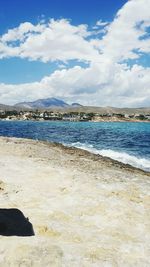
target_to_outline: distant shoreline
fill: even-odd
[[[18,121],[22,122],[24,121],[39,122],[90,122],[94,123],[103,122],[122,122],[120,123],[124,122],[127,123],[131,122],[136,123],[136,122],[145,123],[150,123],[150,120],[118,120],[120,119],[116,120],[118,119],[114,120],[113,119],[111,120],[86,120],[87,121],[81,120],[77,121],[69,120],[46,120],[40,119],[42,120],[38,119],[40,120],[36,119],[30,119],[26,120],[22,119],[0,119],[0,121],[5,121],[20,122]]]
[[[10,110],[0,109],[0,119],[5,120],[30,120],[37,121],[35,120],[42,121],[67,121],[80,122],[78,121],[84,122],[88,121],[95,122],[144,122],[150,122],[150,109],[130,109],[108,108],[99,108],[81,107],[77,109],[65,109],[39,110],[41,109],[31,110]]]

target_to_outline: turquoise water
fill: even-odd
[[[94,153],[100,154],[104,156],[108,156],[122,162],[127,163],[145,170],[150,171],[150,123],[134,122],[136,123],[120,122],[62,122],[58,121],[54,122],[50,121],[43,122],[21,121],[0,121],[0,135],[3,136],[15,137],[28,138],[39,140],[45,140],[51,142],[55,142],[64,144],[69,146],[73,146],[88,150]]]

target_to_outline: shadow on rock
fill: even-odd
[[[33,236],[34,234],[33,226],[32,225],[29,221],[19,209],[0,209],[0,235],[7,236]]]

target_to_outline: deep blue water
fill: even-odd
[[[150,171],[150,123],[134,122],[135,123],[127,122],[99,122],[95,123],[91,122],[51,122],[53,121],[45,122],[19,121],[0,121],[0,135],[3,136],[15,137],[28,138],[40,140],[46,140],[52,142],[56,142],[78,147],[106,156],[108,156],[123,162],[128,163],[134,166]]]

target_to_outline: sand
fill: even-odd
[[[117,162],[110,159],[101,157],[79,149],[66,148],[61,145],[30,140],[0,137],[0,208],[16,208],[20,209],[33,225],[35,236],[27,237],[8,236],[8,237],[0,235],[0,267],[10,266],[12,267],[23,266],[45,267],[47,266],[70,267],[118,267],[146,267],[150,266],[150,178],[150,174],[126,165]]]

